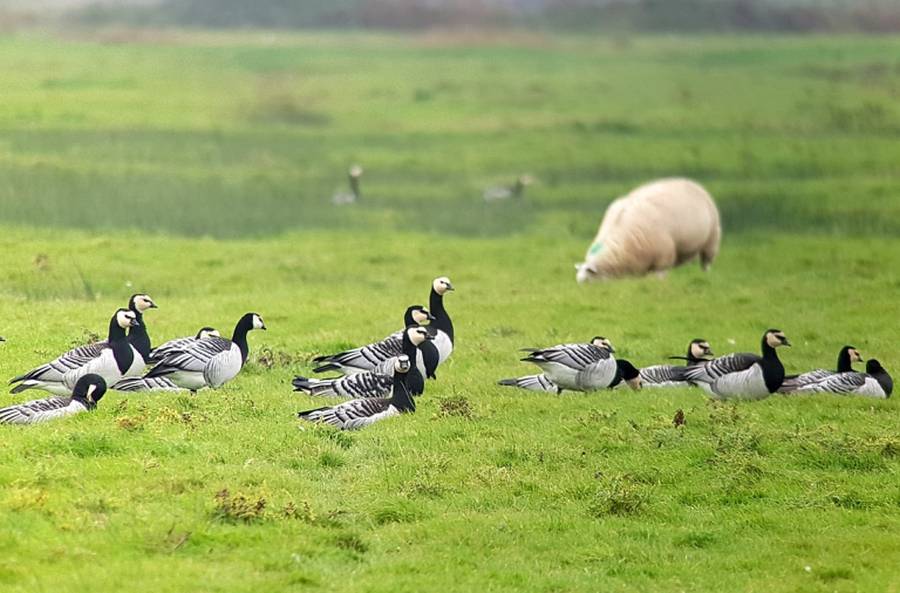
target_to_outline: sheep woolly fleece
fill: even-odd
[[[718,253],[721,235],[719,212],[711,195],[696,182],[681,177],[654,181],[638,187],[627,195],[612,202],[607,209],[596,237],[587,252],[584,263],[576,264],[578,282],[665,271],[698,257],[704,270],[708,269]]]

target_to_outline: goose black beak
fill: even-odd
[[[265,331],[266,329],[267,331],[267,328],[265,324],[262,324],[260,329]]]
[[[791,347],[792,345],[787,338],[784,338],[782,341],[783,345],[786,346]]]
[[[429,312],[428,314],[427,312],[427,320],[432,321],[433,321],[436,319],[434,315]]]
[[[131,321],[130,319],[129,326],[132,327],[136,327],[140,326],[140,322],[136,319],[132,319]]]
[[[7,340],[4,337],[0,336],[0,342],[4,342]]]
[[[450,291],[454,291],[455,289],[451,284],[447,284],[447,290]]]
[[[425,337],[425,340],[428,341],[432,341],[436,338],[433,335],[429,334],[428,333]]]
[[[150,309],[155,309],[159,307],[155,304],[155,303],[151,302],[149,306]]]

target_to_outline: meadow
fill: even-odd
[[[0,588],[4,591],[621,591],[892,591],[900,587],[900,433],[897,402],[835,397],[773,397],[760,402],[720,404],[693,390],[541,395],[495,386],[496,379],[530,373],[516,349],[608,335],[621,355],[643,366],[683,352],[690,338],[705,337],[716,352],[755,350],[766,327],[782,328],[795,345],[780,354],[790,371],[831,365],[845,342],[900,373],[895,324],[900,283],[900,107],[900,39],[889,37],[592,37],[507,34],[497,37],[440,33],[416,35],[145,32],[110,30],[8,35],[0,39],[4,107],[0,112],[0,357],[4,380],[104,331],[112,311],[143,290],[161,306],[145,317],[154,343],[213,325],[227,333],[245,311],[260,312],[270,330],[250,334],[251,359],[240,376],[221,390],[197,394],[107,395],[93,414],[36,427],[0,427]],[[312,426],[300,431],[294,413],[323,403],[291,392],[290,378],[309,373],[311,356],[370,341],[398,328],[406,305],[426,302],[430,281],[447,274],[458,289],[445,300],[458,334],[456,351],[420,400],[417,413],[350,434]],[[690,265],[668,276],[578,287],[571,264],[581,259],[608,202],[649,177],[688,175],[704,183],[719,201],[726,233],[720,256],[709,275]],[[521,202],[484,204],[481,191],[524,172],[538,178]],[[329,203],[353,161],[365,166],[362,202],[344,209]],[[671,422],[680,408],[687,424]]]

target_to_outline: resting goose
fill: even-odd
[[[200,329],[195,336],[184,337],[170,340],[157,347],[150,352],[148,362],[155,363],[160,361],[171,351],[187,348],[196,341],[212,337],[220,337],[220,332],[214,328],[206,326]]]
[[[687,380],[698,385],[714,399],[762,399],[777,391],[784,379],[784,368],[777,355],[776,348],[791,345],[781,330],[769,329],[764,334],[761,341],[762,356],[749,353],[734,353],[688,367],[686,373]]]
[[[164,376],[177,386],[194,392],[205,387],[218,388],[235,377],[243,367],[249,354],[247,335],[251,330],[267,330],[261,317],[255,313],[247,313],[236,324],[231,340],[219,337],[210,337],[192,342],[186,347],[171,351],[147,373],[146,378],[151,379]]]
[[[433,315],[421,305],[409,306],[404,315],[404,328],[379,341],[357,348],[330,355],[318,356],[312,360],[319,365],[312,370],[316,373],[335,371],[345,375],[374,371],[386,361],[403,353],[403,335],[406,328],[412,325],[421,325],[434,319]],[[432,341],[422,344],[416,355],[416,366],[425,377],[436,378],[435,373],[438,362],[438,352]],[[393,373],[389,370],[388,377]],[[393,366],[391,361],[388,368]]]
[[[688,365],[656,365],[639,369],[643,387],[683,387],[688,385],[685,374],[689,366],[709,360],[713,353],[708,342],[702,339],[695,339],[690,342],[686,357],[671,356],[670,359],[682,359],[687,361]]]
[[[560,394],[563,390],[544,374],[539,374],[520,377],[516,378],[502,379],[498,382],[499,385],[516,387],[522,389],[533,391]]]
[[[19,383],[10,392],[18,393],[31,388],[41,389],[60,396],[69,396],[78,380],[85,374],[94,373],[103,377],[107,384],[113,384],[124,376],[138,376],[145,366],[143,358],[127,338],[125,329],[137,326],[136,314],[128,309],[118,309],[110,321],[108,338],[103,349],[95,356],[91,354],[78,356],[73,350],[50,362],[12,379],[10,383]]]
[[[483,199],[487,202],[491,202],[505,200],[512,198],[522,198],[527,186],[532,184],[535,180],[529,175],[520,175],[511,186],[499,186],[486,188],[483,194]]]
[[[452,322],[444,306],[443,298],[446,293],[455,290],[449,278],[445,277],[439,277],[432,282],[432,289],[429,296],[429,307],[434,318],[428,329],[435,338],[434,343],[437,349],[439,356],[438,364],[443,364],[451,355],[454,345],[454,330]]]
[[[786,377],[778,391],[782,393],[789,393],[794,392],[807,385],[817,383],[826,378],[837,373],[842,373],[855,372],[851,365],[855,362],[863,362],[863,358],[859,351],[853,346],[847,345],[840,350],[837,361],[837,370],[833,371],[822,369],[818,369],[797,375],[790,375]]]
[[[332,407],[326,407],[300,412],[297,416],[306,421],[331,425],[344,430],[353,430],[365,427],[387,418],[409,412],[415,412],[415,403],[404,381],[404,376],[411,368],[410,360],[405,354],[394,360],[394,370],[390,398],[376,398],[356,399],[345,402]]]
[[[392,376],[397,356],[379,364],[372,372],[356,373],[333,379],[314,379],[298,376],[292,381],[295,391],[302,391],[311,395],[347,397],[354,398],[373,398],[382,397],[390,391],[392,383]],[[402,333],[402,355],[411,360],[416,359],[417,350],[433,339],[425,327],[412,325]],[[415,366],[405,374],[405,384],[412,395],[416,396],[423,393],[425,384],[422,371]]]
[[[866,372],[840,372],[821,377],[817,380],[808,382],[792,392],[800,394],[805,393],[831,393],[853,395],[859,395],[877,398],[888,398],[892,395],[893,385],[892,378],[876,359],[871,359],[866,362]]]
[[[31,401],[7,407],[0,409],[0,424],[31,424],[43,422],[94,410],[106,391],[107,387],[105,380],[97,374],[90,373],[81,377],[74,386],[71,397],[54,396],[44,399]]]
[[[616,377],[618,368],[612,354],[615,350],[607,338],[596,336],[587,344],[563,344],[543,349],[527,348],[522,350],[530,354],[521,361],[531,362],[540,367],[546,376],[561,389],[580,391],[590,391],[609,387]]]

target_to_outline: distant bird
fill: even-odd
[[[792,392],[797,394],[816,393],[830,393],[850,395],[860,395],[878,398],[890,398],[893,388],[893,380],[877,359],[871,359],[866,362],[866,373],[852,371],[835,373],[822,377],[818,381],[809,382]]]
[[[404,374],[408,372],[412,366],[408,357],[404,355],[395,359],[395,368],[392,380],[391,398],[376,398],[356,399],[345,402],[332,407],[325,407],[301,412],[297,415],[303,420],[311,422],[331,425],[344,430],[354,430],[369,426],[383,419],[414,411],[416,407],[413,398],[408,389],[404,380]]]
[[[44,399],[36,400],[11,406],[0,409],[0,424],[31,424],[43,422],[94,410],[107,389],[106,381],[97,374],[89,373],[78,379],[72,391],[72,397],[55,396]]]
[[[609,388],[614,388],[620,385],[623,381],[633,390],[640,390],[642,387],[642,378],[640,372],[630,361],[622,359],[616,359],[616,374],[612,382],[610,383]]]
[[[863,362],[863,358],[859,351],[853,346],[847,345],[840,350],[837,361],[837,370],[833,371],[822,369],[818,369],[797,375],[787,375],[779,390],[782,393],[790,393],[798,390],[807,385],[815,384],[832,375],[839,373],[854,372],[852,365],[855,362]]]
[[[150,352],[148,362],[155,363],[160,361],[171,351],[187,348],[196,341],[212,337],[220,337],[220,332],[214,328],[206,326],[200,329],[195,336],[179,338],[168,341],[157,347]]]
[[[708,342],[703,339],[694,339],[690,343],[685,357],[672,356],[671,359],[680,359],[688,361],[688,365],[657,365],[641,368],[640,373],[643,387],[684,387],[689,385],[685,374],[689,366],[709,360],[713,353]]]
[[[734,353],[688,367],[686,374],[687,380],[698,385],[714,399],[762,399],[777,391],[784,379],[785,374],[783,365],[777,355],[776,348],[791,345],[782,331],[775,329],[768,329],[761,339],[761,356],[749,353]]]
[[[397,356],[381,362],[372,372],[356,373],[333,379],[314,379],[298,376],[292,381],[295,391],[302,391],[310,395],[358,398],[375,398],[384,396],[391,390],[392,376]],[[413,361],[416,357],[417,350],[434,339],[424,327],[411,325],[404,331],[402,341],[402,355]],[[404,373],[404,381],[410,393],[415,396],[424,393],[425,380],[420,370],[414,364],[411,370]]]
[[[378,342],[334,354],[315,357],[312,361],[318,364],[312,371],[316,373],[335,371],[346,375],[374,371],[387,360],[403,354],[403,335],[409,325],[421,325],[435,318],[425,307],[418,305],[409,306],[404,315],[404,328],[395,332]],[[415,360],[416,366],[424,376],[435,379],[435,371],[439,361],[439,355],[436,347],[432,342],[422,343]]]
[[[151,343],[143,317],[143,313],[152,308],[158,308],[154,301],[147,294],[139,293],[131,296],[128,305],[128,309],[133,312],[138,323],[128,329],[128,340],[140,354],[144,362],[148,360],[151,349]],[[82,360],[99,357],[108,344],[108,340],[103,340],[77,347],[60,356],[61,359]]]
[[[529,175],[520,175],[511,186],[505,186],[489,187],[484,190],[483,199],[487,202],[491,202],[512,199],[523,198],[526,187],[530,185],[534,182],[534,178]]]
[[[612,355],[615,351],[611,343],[604,337],[596,336],[587,344],[562,344],[547,348],[527,348],[522,350],[530,354],[521,361],[531,362],[541,368],[545,376],[562,389],[581,391],[590,391],[607,388],[615,380],[618,370],[616,362]]]
[[[267,330],[261,317],[255,313],[247,313],[236,323],[231,340],[219,337],[210,337],[192,342],[184,348],[168,352],[161,361],[148,372],[145,378],[149,379],[164,377],[176,385],[194,392],[205,387],[218,388],[235,377],[240,372],[246,361],[249,354],[247,335],[251,330]]]
[[[499,385],[516,387],[525,390],[558,394],[562,393],[562,389],[552,381],[544,374],[530,375],[516,378],[502,379],[498,382]]]
[[[439,364],[443,364],[451,355],[454,347],[455,336],[452,321],[444,306],[443,299],[447,292],[455,290],[449,278],[445,277],[438,277],[433,281],[429,299],[429,308],[434,318],[429,325],[429,331],[435,338],[434,342],[439,354]]]
[[[103,377],[107,384],[113,384],[123,377],[139,375],[145,365],[144,359],[127,337],[125,332],[126,328],[137,327],[139,323],[135,312],[125,309],[118,309],[110,321],[107,341],[97,355],[91,353],[79,355],[77,349],[66,353],[54,360],[12,379],[10,384],[19,383],[10,392],[18,393],[31,388],[41,389],[56,395],[65,396],[71,395],[76,382],[86,374],[94,373]]]
[[[348,177],[350,190],[349,192],[341,190],[337,191],[332,197],[332,203],[337,206],[349,205],[359,201],[361,197],[360,184],[360,179],[363,174],[363,170],[361,166],[357,165],[353,165],[348,172]]]

